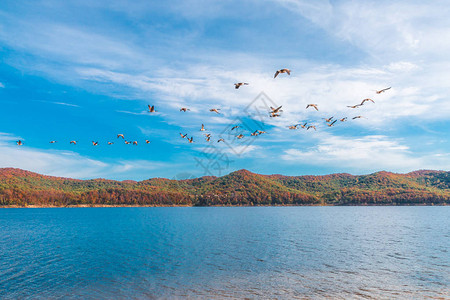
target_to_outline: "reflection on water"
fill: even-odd
[[[448,297],[450,282],[450,207],[268,207],[224,208],[72,208],[50,209],[0,209],[0,298],[58,298],[62,297],[87,298],[168,298],[185,296],[195,298],[249,297],[280,298],[405,298]]]

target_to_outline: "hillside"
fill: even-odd
[[[30,205],[41,206],[96,205],[180,205],[197,206],[220,205],[385,205],[413,205],[450,204],[450,172],[421,170],[405,174],[379,172],[367,175],[354,176],[349,174],[334,174],[322,176],[302,176],[260,175],[244,170],[237,171],[221,177],[204,177],[179,181],[160,178],[155,178],[138,182],[134,181],[118,181],[102,179],[84,180],[47,176],[18,169],[6,168],[0,170],[0,206],[26,206]]]

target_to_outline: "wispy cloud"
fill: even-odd
[[[317,145],[309,147],[305,149],[287,149],[281,157],[284,160],[299,163],[331,166],[339,168],[341,170],[350,170],[362,172],[373,172],[381,169],[386,170],[404,172],[425,168],[434,169],[446,169],[450,168],[450,156],[447,154],[437,154],[415,155],[410,151],[409,147],[402,144],[399,140],[380,135],[373,135],[356,138],[337,136],[329,136],[319,141]]]
[[[120,179],[139,179],[152,177],[151,174],[157,170],[160,175],[160,170],[170,167],[174,167],[174,165],[163,162],[144,160],[130,160],[124,159],[113,162],[107,162],[83,156],[73,151],[61,150],[42,150],[27,146],[26,140],[16,136],[6,133],[0,133],[0,167],[12,167],[19,168],[47,175],[84,179],[96,178],[101,177]],[[15,141],[20,139],[25,141],[23,146],[16,146]]]

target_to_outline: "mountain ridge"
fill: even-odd
[[[239,206],[256,205],[413,205],[436,204],[445,205],[450,204],[450,171],[419,170],[403,174],[381,171],[365,175],[353,175],[346,173],[337,173],[325,175],[312,175],[288,176],[279,174],[267,175],[258,174],[244,169],[235,171],[221,177],[207,176],[190,179],[178,180],[162,178],[151,178],[140,181],[126,180],[120,181],[100,178],[84,180],[44,175],[25,170],[13,168],[2,168],[0,172],[0,206],[66,206],[89,205],[140,205],[144,206],[175,205],[200,206],[221,205]]]

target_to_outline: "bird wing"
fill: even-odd
[[[274,78],[276,78],[280,72],[281,71],[276,71],[275,76],[274,74]]]

